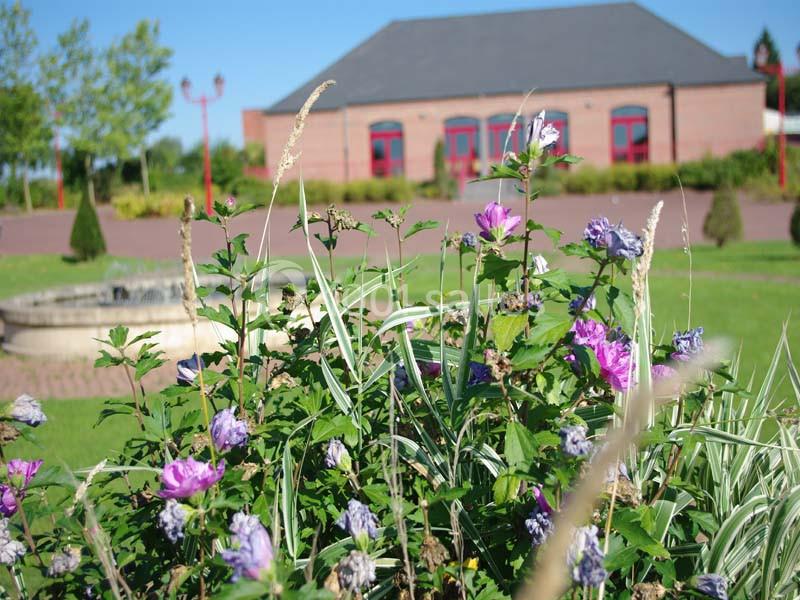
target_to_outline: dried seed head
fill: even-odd
[[[192,196],[187,196],[184,200],[184,209],[181,218],[180,236],[182,241],[181,254],[183,269],[183,276],[184,280],[182,302],[187,315],[193,326],[196,326],[198,321],[196,304],[197,300],[191,251],[191,222],[194,212],[194,201]]]
[[[446,547],[434,536],[429,535],[424,538],[420,551],[420,557],[426,564],[427,569],[431,572],[435,572],[437,568],[445,563],[449,558],[449,553]]]
[[[647,221],[644,233],[643,252],[636,265],[631,276],[635,307],[637,316],[640,316],[643,309],[647,275],[651,265],[654,248],[655,233],[663,205],[663,201],[659,201],[654,207]]]

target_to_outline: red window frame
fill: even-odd
[[[403,138],[403,131],[401,125],[394,129],[370,129],[370,144],[371,170],[372,176],[380,178],[402,176],[404,172],[404,149],[402,148]],[[392,152],[392,142],[399,139],[401,146],[401,154],[399,158],[393,157]],[[383,158],[376,158],[374,149],[377,144],[383,144]]]
[[[634,163],[647,162],[649,159],[649,126],[647,114],[635,115],[616,116],[612,113],[610,134],[611,138],[610,143],[612,164],[621,162]],[[648,134],[647,141],[638,144],[634,143],[633,134],[633,130],[636,125],[644,125]],[[615,146],[615,129],[618,127],[624,127],[626,134],[626,146]]]
[[[478,161],[480,156],[479,141],[479,123],[476,119],[474,123],[445,124],[445,137],[446,157],[452,176],[459,182],[459,187],[463,188],[466,179],[476,176],[479,171]],[[458,154],[457,137],[466,133],[468,142],[466,154]]]
[[[488,121],[488,146],[491,160],[497,162],[502,161],[506,135],[513,119],[513,116],[505,120],[492,120],[492,117]],[[518,119],[514,129],[511,133],[509,143],[506,151],[518,153],[523,149],[524,143],[524,132],[520,134],[520,129],[524,129],[521,119]]]

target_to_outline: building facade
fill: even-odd
[[[562,134],[554,152],[581,155],[587,163],[602,167],[618,162],[680,162],[757,146],[763,139],[764,80],[749,69],[743,57],[724,57],[636,4],[612,4],[571,8],[394,22],[269,109],[243,111],[244,140],[264,145],[266,164],[250,173],[268,178],[276,165],[299,108],[314,86],[327,79],[337,80],[337,86],[323,95],[310,116],[301,142],[303,177],[341,181],[401,175],[413,180],[432,179],[435,145],[441,140],[451,173],[461,180],[487,171],[489,163],[501,160],[504,147],[516,152],[524,143],[524,124],[505,137],[527,87],[536,86],[521,115],[525,121],[542,109]],[[566,40],[564,50],[554,51],[549,43],[561,37]],[[532,42],[527,44],[514,41],[515,33]],[[619,39],[623,30],[629,38]]]

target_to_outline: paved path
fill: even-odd
[[[531,216],[544,224],[565,231],[565,240],[578,239],[588,218],[603,214],[613,221],[622,219],[630,229],[637,231],[642,228],[652,207],[659,198],[665,201],[657,236],[657,247],[681,247],[683,206],[680,191],[665,193],[633,193],[545,198],[536,201]],[[104,206],[99,211],[109,253],[113,255],[160,259],[179,258],[178,220],[174,218],[157,218],[129,221],[116,220],[110,207]],[[45,253],[69,254],[69,236],[74,215],[72,211],[39,213],[32,216],[1,216],[0,253],[15,254]],[[793,208],[791,203],[755,203],[743,198],[741,203],[745,240],[788,239],[789,216]],[[475,231],[473,214],[483,208],[480,202],[450,202],[417,200],[410,212],[409,220],[435,219],[449,224],[449,231]],[[301,230],[289,232],[297,217],[297,208],[280,206],[273,209],[271,231],[271,249],[274,256],[302,255],[306,252]],[[690,237],[694,245],[702,241],[702,222],[711,202],[711,192],[687,191],[686,198]],[[196,223],[193,231],[194,255],[198,258],[205,258],[222,245],[221,234],[208,223]],[[251,250],[256,248],[263,229],[265,210],[257,210],[236,220],[235,231],[251,233]],[[438,251],[441,231],[420,232],[414,239],[411,253],[430,253]],[[365,237],[357,233],[341,235],[337,251],[342,255],[363,255]],[[383,258],[385,245],[394,253],[394,240],[384,223],[374,225],[381,236],[370,241],[369,253]],[[348,205],[358,219],[369,221],[379,205]],[[518,199],[507,203],[517,214],[521,214],[522,204]],[[543,236],[538,236],[533,245],[548,246]]]

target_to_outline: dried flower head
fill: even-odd
[[[425,563],[428,571],[435,572],[437,568],[445,563],[449,557],[449,551],[435,536],[428,534],[423,540],[420,550],[420,557]]]
[[[52,561],[48,569],[48,576],[53,577],[61,577],[68,573],[74,572],[79,565],[81,557],[81,552],[78,547],[69,546],[60,552],[56,553],[52,556]]]
[[[183,306],[192,325],[195,327],[198,321],[196,304],[197,300],[191,251],[191,223],[194,213],[194,201],[191,195],[185,197],[184,202],[184,209],[181,218],[180,235],[182,243],[181,246],[181,256],[183,268],[183,289],[182,300]]]

